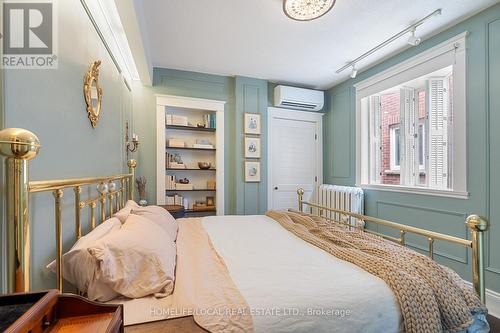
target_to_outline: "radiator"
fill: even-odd
[[[351,187],[332,185],[324,184],[317,187],[314,196],[315,197],[313,201],[319,205],[326,206],[326,207],[360,214],[364,214],[364,193],[362,189],[355,187]],[[343,217],[338,213],[327,211],[322,212],[327,217],[339,221],[344,221]],[[352,225],[358,225],[363,222],[351,217],[346,222]]]

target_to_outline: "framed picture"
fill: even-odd
[[[260,138],[250,137],[245,137],[245,157],[248,158],[260,158],[261,156],[261,140]]]
[[[244,170],[245,168],[245,182],[260,182],[260,162],[253,162],[247,161],[246,160]]]
[[[261,118],[260,114],[249,113],[245,113],[244,130],[245,134],[251,134],[260,135],[261,133]]]

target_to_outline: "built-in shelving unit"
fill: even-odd
[[[157,201],[159,205],[172,204],[172,196],[182,197],[186,214],[203,215],[224,214],[224,179],[223,175],[224,157],[224,108],[225,102],[175,96],[163,96],[157,95]],[[177,189],[175,183],[184,178],[188,179],[193,189]],[[193,204],[212,201],[216,206],[209,206],[205,209],[198,206],[194,209]],[[202,169],[198,168],[198,162],[208,162],[213,166],[209,169]],[[202,148],[194,146],[206,142],[214,148]],[[211,188],[215,181],[215,189]],[[183,162],[179,168],[179,161]],[[204,127],[198,125],[204,123]],[[170,167],[173,163],[176,167]]]

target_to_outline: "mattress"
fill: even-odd
[[[203,225],[210,237],[216,251],[223,257],[233,281],[249,305],[252,313],[255,332],[400,332],[402,328],[402,320],[396,298],[385,282],[354,265],[336,258],[290,233],[269,217],[268,216],[229,216],[207,217],[202,220]]]
[[[250,309],[255,332],[295,332],[299,333],[306,332],[376,332],[393,333],[405,331],[396,297],[384,281],[354,265],[339,259],[297,237],[283,228],[274,220],[266,216],[216,216],[203,218],[199,227],[205,229],[213,248],[222,259],[232,282],[246,302]],[[156,299],[152,296],[133,300],[120,299],[112,302],[124,304],[125,326],[130,325],[184,316],[182,313],[156,313],[156,309],[182,308],[178,295],[179,280],[173,294],[165,298]],[[485,333],[490,330],[484,316],[478,315],[474,324],[468,329],[467,333]],[[190,264],[190,270],[194,275],[203,276],[200,269]],[[190,238],[183,235],[183,242],[193,243]],[[201,288],[204,294],[212,291]],[[181,223],[193,223],[186,220]],[[186,229],[180,228],[179,233]]]

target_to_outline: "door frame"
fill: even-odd
[[[302,121],[316,122],[316,132],[317,136],[316,145],[316,153],[318,157],[318,161],[316,173],[317,173],[317,180],[315,185],[322,184],[323,182],[323,119],[324,113],[318,112],[299,111],[295,110],[272,107],[268,107],[267,124],[268,122],[267,131],[268,143],[267,158],[268,164],[267,162],[268,187],[267,191],[268,195],[268,208],[273,207],[273,188],[274,188],[272,171],[273,161],[271,157],[273,153],[273,148],[271,132],[273,129],[273,118],[277,118]]]

